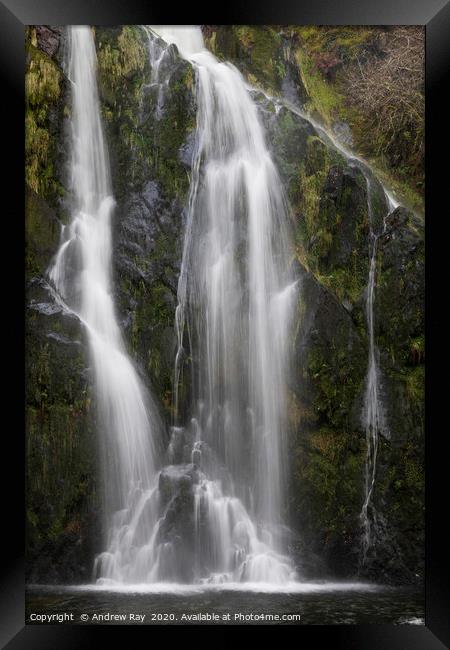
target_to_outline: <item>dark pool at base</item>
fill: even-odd
[[[30,624],[41,624],[31,619],[32,615],[72,613],[71,620],[54,621],[55,624],[198,624],[389,624],[424,623],[424,593],[410,589],[385,589],[377,591],[346,591],[299,593],[259,593],[251,591],[219,590],[190,593],[136,593],[111,591],[75,590],[53,587],[33,586],[26,589],[26,622]],[[267,615],[301,615],[301,620],[250,620],[260,614]],[[95,615],[123,615],[119,620],[97,619]],[[207,614],[219,616],[219,620],[199,620]],[[129,617],[137,614],[146,616],[142,623]]]

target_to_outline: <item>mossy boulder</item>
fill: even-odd
[[[158,484],[163,508],[163,515],[160,521],[157,540],[159,544],[170,545],[172,549],[172,555],[170,563],[162,567],[163,573],[162,578],[167,580],[180,579],[186,582],[192,582],[195,574],[196,540],[195,530],[197,524],[194,514],[195,489],[198,489],[199,477],[198,473],[192,464],[183,464],[179,465],[169,465],[160,472]]]

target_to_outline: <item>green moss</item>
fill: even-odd
[[[49,544],[59,545],[67,527],[73,520],[75,511],[80,511],[80,502],[86,499],[93,486],[95,449],[94,441],[86,417],[86,409],[81,406],[77,409],[68,405],[54,403],[47,406],[27,407],[27,495],[28,543],[32,557],[44,547],[48,548]]]
[[[193,91],[193,71],[191,65],[180,59],[178,67],[171,76],[167,90],[169,94],[162,117],[158,121],[153,118],[142,120],[143,113],[148,111],[147,103],[157,101],[152,93],[144,93],[144,85],[148,84],[150,71],[145,32],[138,27],[125,26],[117,29],[97,29],[97,37],[99,69],[99,82],[102,101],[102,110],[111,143],[112,159],[116,167],[115,194],[119,198],[133,190],[139,191],[147,180],[156,175],[168,196],[182,200],[183,195],[187,192],[189,181],[183,167],[178,160],[178,151],[185,139],[188,131],[195,128],[194,116],[188,111],[189,99]]]
[[[402,379],[405,384],[405,390],[407,398],[412,402],[418,403],[420,405],[424,404],[424,391],[425,387],[424,382],[424,366],[421,365],[409,370],[402,375]]]
[[[25,125],[25,142],[26,160],[25,169],[26,181],[29,187],[37,193],[45,191],[48,178],[52,176],[52,168],[48,166],[49,158],[50,135],[46,129],[38,127],[34,115],[31,111],[27,111]]]
[[[403,565],[410,572],[416,577],[423,574],[424,538],[424,465],[423,448],[416,442],[409,441],[395,447],[390,445],[384,440],[379,449],[379,470],[377,475],[376,496],[383,505],[383,514],[388,523],[390,537],[396,541],[392,551],[397,554],[395,565],[397,569]]]
[[[35,192],[48,197],[59,196],[63,194],[63,189],[56,178],[55,169],[56,142],[52,134],[52,113],[59,111],[61,106],[61,99],[62,75],[56,63],[44,53],[32,45],[33,39],[29,39],[27,47],[27,55],[28,59],[25,80],[26,111],[25,116],[25,177],[27,185]]]
[[[394,169],[389,166],[385,160],[381,157],[376,158],[369,155],[367,158],[369,163],[379,178],[388,189],[393,192],[399,202],[407,208],[411,210],[423,218],[425,211],[424,184],[419,179],[415,183],[414,187],[411,183],[411,176],[405,168],[398,166]]]
[[[308,357],[307,366],[310,379],[314,387],[314,396],[313,407],[316,413],[327,421],[329,425],[339,430],[349,430],[352,405],[361,388],[365,369],[359,365],[361,361],[355,357],[351,358],[351,365],[350,365],[347,351],[338,346],[337,342],[331,341],[326,349],[318,346],[311,347]]]
[[[261,75],[265,82],[273,82],[276,89],[278,86],[278,78],[283,75],[284,70],[282,61],[279,58],[278,49],[280,45],[280,39],[278,34],[272,28],[259,28],[251,27],[246,29],[246,34],[250,41],[249,45],[251,65],[257,72],[260,71]]]
[[[208,47],[219,57],[232,62],[242,71],[251,83],[268,91],[275,94],[280,90],[282,82],[286,75],[285,63],[283,53],[281,35],[276,28],[270,26],[234,25],[232,26],[221,26],[215,29],[206,39]]]
[[[191,65],[187,64],[181,69],[178,77],[172,77],[169,84],[170,100],[162,118],[153,128],[151,134],[153,141],[153,164],[159,180],[168,196],[182,201],[186,195],[189,187],[189,179],[186,172],[178,159],[178,153],[180,148],[185,141],[189,132],[195,128],[194,116],[188,112],[189,99],[193,85],[193,74]]]
[[[407,487],[413,490],[422,490],[424,483],[424,477],[423,458],[415,458],[409,454],[405,456],[405,462],[404,466],[405,470],[405,481]]]
[[[133,282],[129,279],[121,278],[121,285],[122,294],[135,301],[135,307],[131,315],[132,320],[128,336],[130,350],[133,355],[144,363],[145,369],[152,382],[153,389],[160,398],[170,422],[172,416],[172,382],[173,378],[172,349],[168,352],[165,348],[168,336],[173,342],[174,298],[162,278],[154,278],[151,283],[139,282]],[[170,258],[170,249],[176,245],[176,239],[169,241],[162,235],[157,241],[155,248],[147,260],[135,260],[141,270],[145,268],[145,261],[149,264]]]
[[[348,299],[353,305],[360,299],[364,286],[364,282],[359,265],[359,255],[357,250],[353,250],[351,264],[348,268],[334,268],[332,272],[327,275],[318,273],[317,276],[321,283],[333,292],[341,302]]]
[[[344,185],[338,197],[332,201],[326,194],[324,188],[334,159],[318,138],[309,137],[306,161],[300,165],[298,209],[301,219],[296,230],[297,252],[300,261],[315,274],[322,284],[333,291],[340,301],[349,300],[353,305],[359,298],[367,281],[367,270],[366,236],[368,228],[368,218],[366,202],[355,203],[355,182],[364,193],[365,189],[358,178],[350,184]],[[341,262],[336,252],[346,236],[354,241],[353,251]],[[336,169],[341,170],[340,162]]]
[[[376,305],[378,338],[381,347],[390,351],[390,362],[394,367],[408,369],[424,362],[425,343],[423,335],[424,323],[423,303],[424,299],[424,241],[407,225],[396,237],[382,243],[378,256]],[[415,247],[412,255],[411,246]]]
[[[373,36],[374,30],[366,27],[340,26],[339,27],[319,26],[290,26],[286,31],[299,36],[302,44],[307,47],[308,51],[320,53],[334,51],[337,46],[343,46],[350,55],[354,55],[360,53],[360,46],[370,42]]]
[[[294,496],[305,535],[310,534],[310,526],[315,528],[314,534],[320,541],[321,556],[326,557],[330,547],[334,546],[338,538],[350,550],[354,543],[358,529],[358,515],[361,498],[361,478],[364,466],[364,451],[361,439],[352,434],[344,433],[325,427],[321,427],[308,437],[298,450],[294,464],[294,475],[298,491]]]
[[[312,176],[307,176],[304,172],[304,168],[301,164],[299,179],[300,193],[299,209],[303,219],[298,230],[297,237],[298,243],[302,252],[301,261],[306,261],[310,269],[316,271],[318,265],[317,258],[326,255],[332,240],[331,234],[326,230],[327,223],[325,211],[320,209],[321,205],[322,191],[326,176],[324,172],[318,172]],[[314,252],[310,249],[314,247]]]
[[[328,148],[320,138],[316,136],[308,136],[307,141],[307,145],[305,161],[305,173],[309,176],[319,173],[323,173],[328,168],[330,161],[330,153]]]
[[[25,77],[25,90],[26,100],[28,104],[45,110],[48,106],[56,101],[60,95],[60,89],[61,75],[57,65],[45,53],[30,45],[28,49],[29,62]]]
[[[97,30],[98,40],[98,49],[97,58],[99,71],[104,86],[109,86],[109,90],[113,92],[123,83],[124,79],[130,80],[139,75],[144,71],[148,57],[146,52],[144,36],[141,30],[135,26],[124,26],[116,37],[115,30]]]
[[[62,208],[58,212],[49,206],[49,202],[30,189],[26,187],[25,198],[25,271],[27,281],[39,276],[44,276],[57,249],[61,230],[61,222],[65,222],[68,216]]]
[[[309,98],[308,103],[306,107],[309,112],[317,117],[328,127],[336,120],[344,116],[344,96],[326,82],[316,68],[310,57],[301,49],[296,50],[296,57],[302,81]]]
[[[410,344],[411,355],[411,359],[413,363],[421,363],[425,358],[425,342],[424,335],[420,335],[420,336],[412,338]]]
[[[45,553],[49,553],[52,561],[58,565],[58,554],[64,545],[68,533],[75,534],[74,540],[79,539],[78,549],[85,549],[86,540],[76,534],[75,524],[84,526],[86,517],[82,514],[89,502],[94,509],[96,440],[91,415],[91,398],[81,372],[85,366],[81,348],[75,344],[58,344],[42,334],[42,317],[31,310],[27,319],[27,350],[26,379],[27,397],[26,420],[27,516],[27,539],[29,568],[44,561]]]
[[[316,136],[308,136],[304,161],[300,162],[297,173],[291,177],[291,182],[289,188],[289,198],[295,211],[300,217],[296,233],[296,240],[297,254],[301,262],[314,271],[318,270],[316,256],[310,251],[310,243],[314,237],[317,256],[325,255],[331,242],[330,234],[325,226],[326,218],[325,212],[321,208],[321,201],[329,163],[329,156],[325,146]]]
[[[61,139],[64,103],[64,76],[56,63],[36,46],[35,30],[30,27],[27,31],[26,45],[27,49],[27,66],[25,80],[26,99],[25,114],[25,167],[26,193],[25,216],[26,238],[26,266],[27,278],[43,274],[57,246],[59,231],[58,219],[52,208],[57,206],[59,198],[66,193],[58,178],[58,149],[61,145]],[[62,208],[58,205],[58,217],[63,222],[65,217]]]

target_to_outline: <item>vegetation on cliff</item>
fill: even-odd
[[[351,150],[366,158],[406,205],[423,214],[424,203],[424,31],[421,27],[280,26],[261,27],[247,26],[205,26],[204,33],[209,45],[217,55],[234,62],[246,75],[251,82],[274,94],[282,93],[331,130]]]

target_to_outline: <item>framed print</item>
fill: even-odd
[[[2,2],[1,15],[5,126],[5,248],[15,253],[4,271],[9,294],[4,316],[12,362],[5,366],[9,406],[6,506],[3,638],[6,648],[94,647],[104,633],[126,635],[168,630],[298,627],[299,635],[348,648],[442,648],[449,643],[447,557],[442,527],[446,492],[445,413],[447,387],[442,285],[446,270],[445,199],[446,108],[441,96],[448,81],[450,10],[444,1],[411,6],[358,4],[258,7],[258,12],[229,7],[226,15],[172,14],[136,1],[125,7]]]

